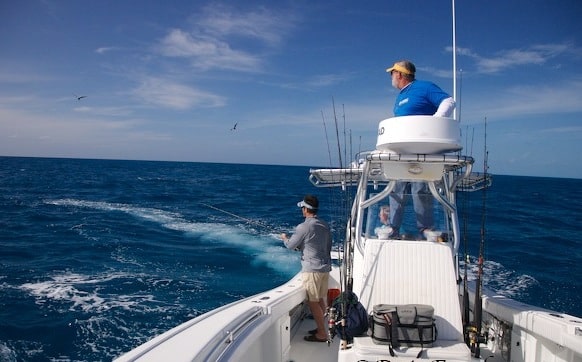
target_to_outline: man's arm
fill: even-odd
[[[300,246],[304,239],[304,236],[307,230],[306,226],[302,224],[301,224],[297,226],[295,231],[293,235],[292,235],[289,239],[285,233],[281,234],[281,238],[282,238],[285,246],[289,249],[295,250],[296,249]]]
[[[437,110],[434,115],[434,116],[441,117],[450,117],[454,109],[456,104],[453,98],[449,97],[442,100]]]

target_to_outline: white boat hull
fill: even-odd
[[[419,346],[396,351],[397,357],[390,356],[386,345],[375,344],[369,336],[355,338],[353,346],[345,350],[340,349],[341,343],[337,335],[330,345],[303,341],[303,336],[315,326],[314,321],[308,318],[304,292],[301,286],[301,276],[298,274],[287,283],[271,290],[225,306],[195,318],[153,339],[116,359],[117,362],[138,361],[282,361],[374,361],[385,359],[392,361],[411,361],[443,359],[447,361],[479,361],[472,357],[467,357],[466,345],[450,341],[438,341],[432,348],[425,348],[422,358],[414,358],[420,350]],[[481,346],[481,356],[488,361],[553,361],[582,362],[582,318],[575,317],[538,308],[487,291],[483,297],[484,327],[488,329],[489,341]],[[330,284],[332,288],[338,288],[338,270],[334,269]],[[470,292],[471,310],[474,295]]]
[[[484,322],[483,327],[487,329],[489,337],[485,351],[503,356],[504,361],[520,362],[533,361],[582,361],[582,318],[577,317],[533,306],[496,294],[490,290],[485,290],[482,300]],[[473,310],[475,284],[469,286],[469,296]],[[488,355],[481,353],[484,357]]]
[[[311,343],[301,340],[308,330],[314,328],[314,321],[307,318],[305,294],[299,273],[285,284],[266,292],[227,305],[197,317],[158,336],[116,359],[117,362],[132,361],[264,361],[308,361],[305,356],[309,356],[311,349],[324,349],[329,356],[322,361],[335,361],[337,357],[338,342],[329,348],[323,343]],[[330,285],[335,288],[339,287],[337,268],[330,279]]]

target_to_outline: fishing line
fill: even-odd
[[[247,218],[241,216],[225,210],[219,208],[215,206],[203,203],[199,203],[199,204],[231,216],[244,221],[250,224],[256,225],[264,228],[270,231],[272,231],[276,232],[278,230],[273,227],[269,225],[262,223],[262,222]]]

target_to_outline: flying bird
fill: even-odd
[[[237,121],[231,129],[231,131],[232,131],[236,130],[238,123]]]
[[[76,97],[78,101],[82,99],[87,97],[88,96],[84,95],[79,96],[75,94],[73,95]]]

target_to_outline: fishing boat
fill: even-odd
[[[477,279],[470,282],[467,277],[467,255],[460,252],[462,236],[458,196],[461,192],[486,191],[492,182],[485,166],[482,173],[473,172],[474,158],[462,154],[460,126],[458,119],[427,116],[391,117],[379,122],[376,149],[357,155],[349,167],[310,170],[309,179],[315,187],[354,190],[341,247],[333,252],[334,262],[329,280],[327,304],[328,339],[323,344],[303,339],[316,325],[310,317],[300,272],[281,286],[218,308],[196,317],[154,338],[117,358],[116,362],[145,361],[263,361],[269,362],[336,361],[342,362],[365,361],[570,361],[582,361],[582,318],[522,303],[484,288],[482,279],[484,231],[481,235]],[[414,211],[405,208],[403,231],[398,233],[379,222],[379,210],[390,204],[393,189],[400,182],[421,182],[427,184],[432,198],[434,227],[421,231],[417,229]],[[355,336],[348,336],[350,306],[359,303],[369,316],[367,327]],[[455,21],[453,0],[453,75],[456,69]],[[456,74],[452,84],[456,100]]]
[[[353,293],[370,316],[368,329],[348,340],[341,332],[346,318],[335,308],[329,308],[327,318],[329,327],[327,343],[308,342],[303,338],[316,324],[310,317],[300,272],[281,286],[218,308],[186,322],[160,335],[117,358],[118,362],[141,361],[443,361],[582,361],[582,318],[544,309],[518,302],[483,288],[480,277],[469,284],[461,266],[461,218],[457,201],[459,190],[471,178],[474,161],[472,157],[461,155],[459,123],[450,117],[411,116],[386,119],[379,123],[376,149],[363,154],[347,168],[310,169],[309,180],[317,187],[337,187],[342,190],[355,189],[342,247],[333,253],[335,260],[328,286],[328,306],[332,307],[346,293]],[[378,209],[390,201],[390,196],[397,182],[426,182],[434,202],[435,228],[419,233],[390,234],[378,225]],[[407,322],[400,320],[400,310],[412,310],[415,318]],[[421,323],[419,317],[428,306],[430,317]],[[414,213],[407,211],[412,218],[407,225],[414,229]],[[402,121],[417,125],[413,127],[400,127]],[[412,335],[402,339],[401,332],[407,331]]]

